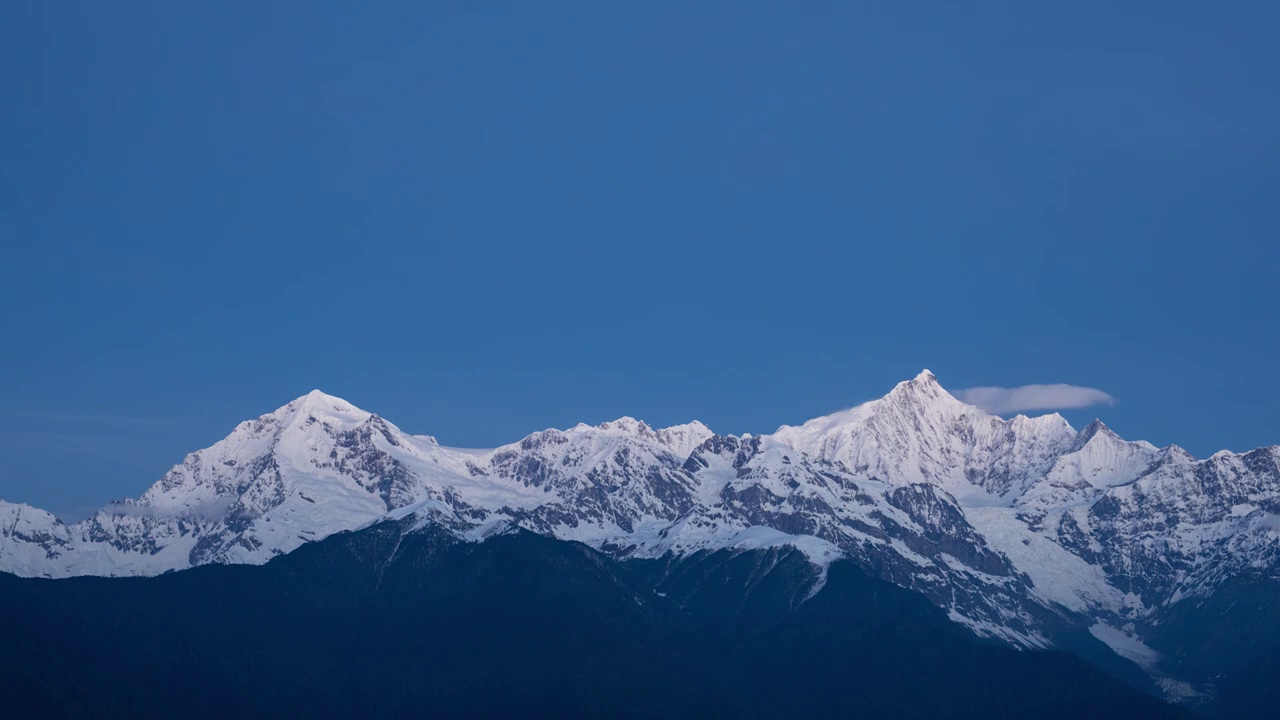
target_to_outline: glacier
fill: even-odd
[[[211,563],[259,564],[332,534],[408,517],[476,542],[512,526],[590,546],[621,559],[679,557],[711,550],[795,546],[819,572],[836,557],[850,558],[870,574],[922,593],[978,635],[1023,648],[1055,647],[1064,628],[1082,628],[1160,677],[1160,622],[1172,609],[1245,574],[1275,579],[1280,561],[1280,447],[1196,458],[1182,449],[1123,440],[1098,420],[1078,431],[1059,415],[997,417],[954,398],[927,369],[877,400],[764,435],[720,435],[698,422],[656,429],[634,418],[536,433],[491,450],[443,447],[432,436],[408,434],[386,419],[317,390],[234,429],[225,439],[187,456],[138,498],[113,503],[71,525],[28,505],[0,501],[0,571],[28,577],[156,575]]]

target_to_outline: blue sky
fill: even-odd
[[[1141,3],[932,4],[774,3],[351,3],[52,3],[16,2],[0,8],[0,131],[0,337],[0,496],[68,514],[141,491],[187,453],[316,386],[451,445],[496,445],[540,428],[633,415],[661,425],[699,418],[721,432],[764,432],[876,396],[928,366],[948,388],[1066,382],[1103,390],[1117,403],[1064,413],[1079,426],[1097,414],[1124,436],[1182,445],[1199,454],[1280,442],[1280,288],[1280,107],[1275,4]]]

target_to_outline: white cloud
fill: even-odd
[[[1075,409],[1105,404],[1114,405],[1117,401],[1106,392],[1093,388],[1062,384],[1036,384],[1011,388],[993,387],[975,387],[957,391],[953,394],[963,402],[974,405],[990,413],[1001,415],[1025,411],[1042,410]]]

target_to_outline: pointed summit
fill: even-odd
[[[700,445],[715,434],[712,430],[700,421],[695,420],[688,423],[662,428],[656,431],[657,440],[670,448],[675,455],[686,458]]]
[[[334,421],[345,424],[365,422],[371,414],[356,407],[342,398],[327,394],[317,388],[313,390],[280,408],[272,414],[283,420],[289,417],[305,421],[309,418],[314,418],[319,421],[323,420]]]
[[[1092,422],[1080,430],[1076,443],[1078,446],[1082,446],[1090,440],[1099,435],[1108,439],[1117,440],[1123,440],[1119,436],[1100,420],[1095,418]]]
[[[913,378],[899,383],[895,386],[894,391],[905,388],[916,390],[931,389],[933,388],[942,389],[935,375],[929,369],[924,369]]]
[[[291,404],[296,404],[300,406],[314,407],[351,408],[351,404],[339,397],[328,394],[318,389],[314,389],[306,394],[294,400]]]
[[[883,399],[897,398],[902,399],[910,399],[920,402],[929,402],[940,400],[958,403],[956,399],[941,386],[936,377],[930,370],[924,369],[911,380],[900,382]]]
[[[798,426],[781,425],[773,434],[785,443],[797,447],[803,446],[807,442],[801,438],[814,438],[849,426],[859,426],[881,412],[913,414],[928,413],[930,408],[939,407],[954,414],[973,409],[957,400],[943,389],[931,371],[924,369],[913,379],[900,382],[884,396],[828,415],[813,418]]]

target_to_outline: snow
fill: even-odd
[[[1236,517],[1246,516],[1254,512],[1258,509],[1255,505],[1244,503],[1231,505],[1230,512],[1231,516]]]
[[[1117,654],[1130,660],[1144,668],[1152,668],[1161,658],[1160,654],[1146,645],[1142,641],[1130,634],[1100,622],[1090,626],[1089,631],[1094,637],[1108,645]]]
[[[415,527],[438,526],[474,543],[520,527],[634,558],[705,550],[795,547],[820,567],[842,556],[875,568],[887,561],[901,584],[923,592],[973,631],[1027,648],[1049,643],[1026,610],[1027,603],[1091,618],[1093,634],[1124,656],[1149,665],[1159,656],[1143,640],[1162,608],[1205,593],[1246,567],[1275,567],[1280,549],[1280,472],[1274,472],[1280,449],[1247,456],[1223,451],[1201,461],[1180,448],[1125,441],[1099,421],[1077,432],[1058,414],[1002,419],[955,399],[927,370],[875,400],[762,436],[720,437],[699,421],[657,429],[635,418],[542,431],[495,449],[442,447],[433,436],[407,434],[385,419],[317,389],[256,420],[246,421],[208,448],[190,454],[137,499],[114,503],[78,523],[64,524],[45,511],[0,500],[0,570],[26,576],[152,575],[205,563],[262,563],[316,539],[390,519],[412,518]],[[978,557],[1008,560],[1013,576],[981,572],[930,544],[941,534]],[[955,587],[971,589],[966,606],[954,607]]]
[[[1021,416],[1006,421],[962,402],[946,392],[926,370],[911,381],[900,383],[885,397],[836,413],[809,421],[798,427],[783,426],[772,436],[775,441],[819,459],[838,464],[861,475],[886,479],[897,484],[924,483],[935,484],[968,504],[986,505],[1007,502],[1000,497],[1021,488],[1070,443],[1074,434],[1062,416],[1052,415],[1034,419]]]
[[[1125,607],[1124,595],[1110,583],[1104,571],[1072,553],[1055,542],[1034,532],[1018,519],[1014,509],[991,507],[970,509],[966,516],[988,543],[1011,560],[1013,565],[1030,577],[1037,594],[1045,600],[1082,613],[1102,609],[1117,613]]]
[[[726,544],[726,547],[743,550],[751,550],[787,546],[792,546],[804,553],[813,564],[826,566],[842,555],[841,550],[833,544],[813,536],[801,535],[791,535],[765,526],[752,526],[741,531],[731,537]]]
[[[659,429],[656,434],[660,442],[667,446],[676,457],[687,458],[700,445],[715,434],[708,427],[699,421],[694,421],[688,423]]]
[[[1198,691],[1189,683],[1175,679],[1155,674],[1153,678],[1164,694],[1167,700],[1175,702],[1190,702],[1205,697],[1204,693]]]
[[[888,545],[896,553],[921,568],[929,568],[934,565],[934,561],[919,554],[909,549],[905,543],[900,539],[894,538],[889,541]]]
[[[996,638],[1016,647],[1030,649],[1048,649],[1052,644],[1042,635],[1038,633],[1022,633],[1011,630],[1008,626],[984,620],[974,618],[960,612],[953,606],[948,613],[949,619],[958,624],[965,626],[981,637]]]

